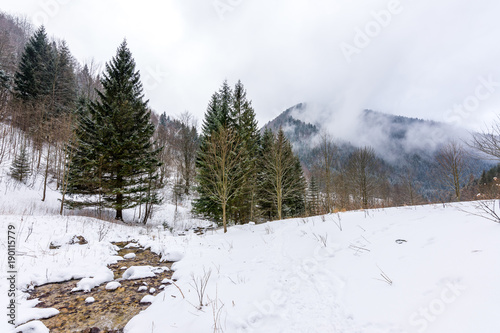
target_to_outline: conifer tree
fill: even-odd
[[[226,80],[224,81],[219,91],[215,92],[210,99],[202,126],[202,131],[200,139],[200,147],[196,161],[197,177],[198,184],[197,189],[199,196],[195,201],[193,205],[193,211],[208,218],[221,222],[223,218],[223,213],[222,208],[219,202],[213,198],[211,186],[216,183],[216,179],[208,159],[210,154],[211,146],[216,140],[212,137],[216,136],[221,129],[229,129],[231,122],[231,107],[232,91]]]
[[[261,192],[259,196],[262,201],[273,202],[276,210],[276,217],[280,220],[288,216],[297,216],[304,212],[305,204],[305,195],[306,185],[299,159],[294,154],[290,143],[286,137],[281,127],[277,134],[273,138],[272,144],[269,146],[268,138],[264,137],[263,141],[267,146],[262,153],[262,158],[260,174],[261,183],[259,185]]]
[[[246,91],[241,81],[238,81],[233,91],[232,106],[232,117],[233,127],[240,137],[241,145],[239,149],[241,156],[240,160],[237,166],[237,171],[245,176],[240,178],[242,182],[239,186],[239,192],[231,202],[231,206],[234,211],[233,215],[235,222],[246,223],[254,218],[254,212],[256,192],[257,161],[258,155],[258,147],[260,136],[257,122],[255,118],[255,113],[251,103],[246,96]]]
[[[11,166],[10,173],[11,177],[21,182],[26,182],[27,179],[30,173],[30,165],[28,156],[25,145],[23,145],[20,150],[19,154],[15,158]]]
[[[312,176],[309,182],[307,193],[307,199],[308,213],[312,216],[318,215],[320,213],[319,209],[320,205],[320,197],[318,185],[316,179],[316,177]]]
[[[277,215],[276,210],[276,205],[273,199],[272,193],[268,190],[272,187],[272,180],[271,180],[267,165],[268,157],[271,155],[275,138],[273,132],[267,128],[262,135],[260,141],[257,178],[257,203],[259,208],[259,212],[262,217],[268,220],[272,220]]]
[[[303,172],[302,165],[298,156],[293,153],[291,143],[289,146],[290,152],[293,156],[292,160],[293,162],[291,169],[291,179],[288,183],[289,188],[287,189],[288,193],[284,200],[284,208],[286,211],[285,215],[294,217],[301,216],[305,214],[306,206],[306,196],[307,184]]]
[[[58,47],[53,47],[54,53],[54,60],[51,91],[51,106],[50,111],[52,116],[58,116],[62,114],[68,114],[75,108],[77,96],[77,85],[74,68],[74,60],[65,42],[63,40]]]
[[[153,148],[152,138],[154,127],[150,120],[150,112],[147,107],[147,101],[143,101],[143,92],[139,74],[135,69],[135,62],[125,40],[119,47],[116,55],[106,66],[106,70],[101,81],[103,92],[98,92],[99,100],[88,104],[88,110],[80,115],[79,127],[74,145],[74,155],[71,161],[67,192],[69,196],[82,195],[87,198],[83,201],[75,199],[67,201],[69,207],[98,206],[115,209],[117,220],[123,220],[123,210],[143,204],[157,203],[159,201],[156,191],[160,185],[157,181],[157,172],[159,165],[158,156],[159,150]]]
[[[7,72],[2,69],[2,64],[0,61],[0,121],[3,121],[4,115],[5,117],[6,112],[5,108],[9,100],[9,98],[11,94],[11,79]]]
[[[222,126],[216,131],[212,133],[207,144],[207,150],[200,153],[200,160],[206,172],[198,178],[203,185],[203,192],[214,206],[216,206],[221,215],[220,219],[224,228],[224,232],[227,232],[228,205],[239,192],[239,188],[241,185],[243,174],[237,171],[241,156],[241,150],[238,149],[241,146],[240,137],[233,129]]]
[[[237,83],[233,91],[225,80],[219,91],[213,94],[208,106],[202,128],[201,142],[196,165],[198,173],[198,191],[199,197],[194,204],[195,212],[218,221],[223,220],[225,214],[227,219],[240,223],[248,222],[253,216],[255,204],[256,165],[258,150],[259,133],[254,111],[246,96],[246,92],[241,82]],[[231,138],[237,145],[231,144],[231,157],[237,156],[237,159],[232,159],[231,182],[229,199],[225,208],[221,205],[221,201],[213,197],[213,186],[217,183],[212,166],[208,163],[214,142],[213,137],[220,137],[222,131],[229,133]]]
[[[44,26],[41,26],[29,40],[25,47],[24,51],[22,55],[18,70],[15,74],[14,78],[15,86],[15,95],[24,101],[32,101],[47,95],[50,93],[50,84],[47,83],[52,81],[54,59],[52,47],[48,39]]]
[[[487,180],[486,176],[486,172],[487,171],[483,170],[479,181],[479,185],[482,186],[486,185],[488,181]]]

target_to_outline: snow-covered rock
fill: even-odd
[[[41,321],[35,320],[19,326],[14,329],[16,330],[11,332],[22,333],[49,333],[49,330]]]
[[[106,287],[104,288],[109,291],[113,291],[119,288],[121,285],[120,283],[116,281],[112,281],[112,282],[107,283]]]
[[[78,291],[90,292],[93,288],[98,286],[106,282],[114,280],[114,274],[110,269],[106,268],[107,269],[102,269],[96,274],[92,277],[84,278],[78,282],[76,287],[72,289],[73,292]]]
[[[125,259],[133,259],[137,256],[136,255],[135,253],[129,253],[125,255],[122,257]]]
[[[153,303],[154,299],[155,301],[155,296],[151,295],[146,295],[141,299],[140,303],[142,304]]]
[[[155,267],[149,266],[132,266],[127,269],[122,275],[123,279],[131,280],[135,279],[139,279],[151,277],[155,276],[154,270],[155,272]]]

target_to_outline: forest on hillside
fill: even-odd
[[[207,108],[201,127],[188,111],[177,117],[151,109],[145,99],[140,73],[125,39],[117,48],[116,54],[102,67],[92,61],[81,63],[76,61],[65,41],[49,38],[43,26],[35,27],[23,19],[0,12],[0,164],[10,163],[10,177],[29,186],[37,179],[43,179],[42,198],[44,202],[48,184],[52,184],[62,195],[60,214],[74,210],[91,209],[98,217],[104,211],[114,211],[114,219],[123,221],[123,210],[139,208],[135,221],[146,223],[154,212],[154,206],[166,200],[173,202],[192,200],[193,214],[218,222],[226,229],[226,225],[314,215],[354,209],[423,204],[432,201],[457,201],[496,197],[498,169],[485,170],[480,180],[471,171],[471,166],[478,158],[469,154],[467,143],[451,141],[443,145],[432,157],[433,163],[417,169],[419,155],[402,157],[406,162],[396,168],[384,161],[371,146],[355,147],[340,144],[330,135],[319,132],[312,124],[305,124],[286,117],[278,119],[266,129],[259,129],[252,104],[242,81],[230,85],[226,80],[207,102]],[[492,156],[497,156],[489,149],[498,143],[498,132],[477,135],[471,145]],[[313,150],[294,143],[314,138],[317,144]],[[429,184],[434,184],[429,196]]]

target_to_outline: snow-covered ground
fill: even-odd
[[[184,292],[185,300],[175,286],[168,287],[164,293],[177,297],[157,298],[150,308],[134,318],[127,326],[126,332],[148,331],[153,329],[184,332],[211,332],[214,326],[214,311],[221,314],[217,326],[229,332],[500,332],[500,288],[500,225],[464,213],[461,209],[474,209],[468,203],[444,206],[440,205],[344,213],[340,215],[342,232],[337,215],[275,222],[262,225],[247,225],[230,228],[229,233],[168,239],[166,248],[184,251],[183,259],[173,266],[178,287]],[[204,301],[208,304],[199,310],[194,280],[204,276],[211,271]],[[147,244],[147,236],[142,236],[141,243]]]
[[[230,227],[227,235],[218,229],[201,236],[188,231],[185,236],[175,236],[186,227],[208,223],[189,218],[188,207],[180,208],[176,217],[174,206],[165,203],[156,213],[153,225],[137,226],[110,223],[85,216],[58,216],[58,193],[51,190],[46,202],[42,202],[38,185],[31,187],[17,185],[4,176],[0,179],[0,252],[0,299],[4,313],[0,322],[0,332],[9,332],[11,328],[7,323],[7,227],[12,224],[17,230],[17,285],[22,289],[35,285],[72,279],[81,279],[77,287],[84,290],[110,282],[113,277],[106,265],[117,260],[114,241],[135,240],[173,262],[175,284],[169,285],[157,296],[148,298],[152,305],[129,322],[125,329],[127,333],[162,332],[277,332],[414,333],[419,332],[500,333],[500,225],[467,213],[475,210],[472,203],[463,203],[361,211],[316,217]],[[36,301],[26,301],[26,294],[18,293],[17,324],[28,322],[26,332],[48,332],[43,324],[36,320],[57,313],[57,309],[35,309]],[[70,244],[73,236],[83,236],[88,244]],[[201,307],[197,292],[206,281]],[[50,243],[62,247],[50,250]]]
[[[232,227],[226,235],[217,230],[202,236],[191,234],[176,238],[162,228],[131,227],[82,217],[35,216],[7,215],[1,217],[3,226],[12,224],[18,227],[18,287],[83,277],[86,287],[109,282],[112,278],[105,264],[115,261],[115,250],[110,241],[133,239],[172,260],[180,260],[173,266],[176,285],[170,285],[156,298],[148,309],[132,319],[126,327],[126,332],[214,332],[214,326],[226,332],[500,332],[500,327],[500,264],[500,225],[465,213],[461,209],[474,210],[470,204],[440,205],[353,212],[327,216]],[[23,321],[40,317],[41,313],[21,298],[18,318]],[[201,309],[195,285],[206,277],[208,281]],[[6,263],[4,258],[1,264],[2,304],[6,304]],[[85,245],[68,245],[73,235],[82,235],[89,243]],[[48,250],[51,242],[63,245],[59,250]],[[102,228],[108,228],[103,240],[99,241]],[[5,236],[0,246],[5,254]]]

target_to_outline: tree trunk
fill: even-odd
[[[227,207],[226,203],[223,203],[222,207],[223,211],[223,223],[224,233],[227,233],[226,215],[226,205]]]
[[[282,195],[282,191],[281,184],[277,192],[277,204],[278,216],[278,220],[282,220],[282,204],[283,200]]]
[[[118,193],[116,197],[116,204],[117,204],[115,220],[118,220],[123,222],[122,208],[123,202],[123,195],[122,193]]]
[[[50,147],[51,149],[50,142],[48,146],[47,156],[45,173],[44,184],[42,201],[45,201],[46,195],[47,182],[49,167]]]

